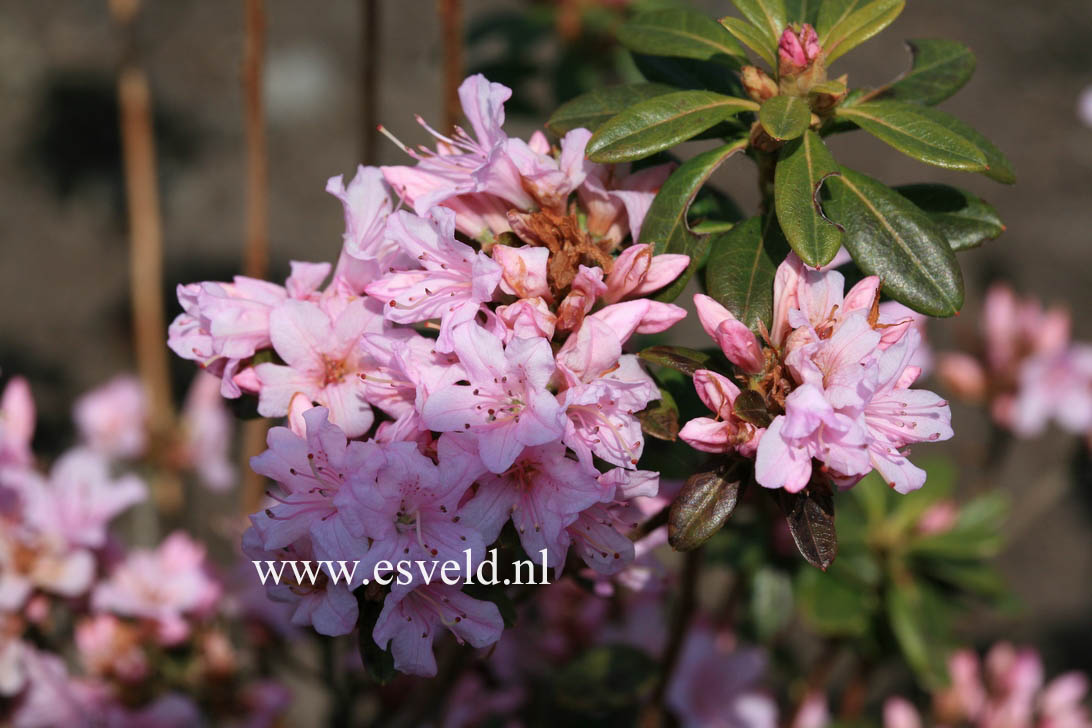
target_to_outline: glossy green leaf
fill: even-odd
[[[740,321],[756,331],[760,322],[770,326],[773,301],[773,282],[776,269],[790,251],[773,214],[765,218],[757,217],[750,218],[719,238],[716,245],[712,246],[706,272],[706,286],[708,294],[731,311]]]
[[[779,506],[784,514],[791,534],[800,553],[810,564],[823,571],[827,570],[833,563],[838,551],[837,533],[835,527],[834,507],[832,495],[813,486],[795,494],[784,490],[776,491]]]
[[[750,603],[750,613],[756,629],[757,636],[760,642],[765,642],[772,638],[787,625],[792,616],[794,606],[792,581],[784,571],[770,567],[764,567],[755,574],[752,583]]]
[[[771,137],[780,140],[790,140],[800,137],[809,127],[811,116],[811,112],[806,100],[800,97],[784,95],[779,95],[766,100],[759,111],[759,119],[762,126]]]
[[[795,582],[795,596],[804,620],[823,636],[858,636],[867,633],[871,613],[876,606],[876,600],[871,591],[859,583],[811,568],[803,568],[798,573]]]
[[[632,58],[638,70],[647,81],[671,86],[678,90],[687,89],[706,90],[731,96],[741,97],[745,94],[737,74],[738,65],[727,62],[725,56],[717,56],[708,60],[660,56],[632,53]]]
[[[643,432],[652,437],[667,441],[676,441],[680,427],[679,420],[679,409],[671,393],[665,390],[660,389],[660,398],[636,414],[641,424]]]
[[[821,45],[829,38],[831,30],[837,25],[849,17],[854,12],[867,4],[871,0],[822,0],[817,15],[815,26]]]
[[[943,39],[913,39],[906,42],[913,56],[912,68],[888,88],[887,95],[902,101],[934,105],[950,97],[968,81],[974,72],[976,64],[975,58],[971,50],[959,42]]]
[[[822,0],[785,0],[786,16],[787,23],[809,23],[814,25],[816,21]]]
[[[746,147],[747,141],[746,136],[734,142],[697,155],[678,167],[664,183],[651,204],[641,228],[639,243],[652,244],[654,254],[668,253],[689,255],[691,259],[689,267],[672,284],[657,294],[656,299],[664,301],[674,300],[681,292],[693,274],[702,263],[710,242],[710,237],[697,235],[688,227],[687,216],[689,207],[702,187],[717,168],[728,158]]]
[[[814,267],[820,267],[830,262],[843,244],[843,231],[824,217],[821,206],[822,196],[829,196],[829,191],[824,188],[825,178],[839,173],[838,165],[816,132],[809,130],[802,137],[787,144],[782,148],[775,175],[775,207],[780,226],[791,247],[804,262]]]
[[[714,20],[703,13],[686,7],[642,12],[619,28],[617,34],[618,41],[625,47],[634,52],[659,56],[670,56],[706,60],[719,55],[745,57],[744,51],[735,38]]]
[[[675,146],[744,110],[757,110],[758,106],[754,102],[705,91],[690,90],[665,94],[638,103],[602,124],[587,143],[587,155],[590,160],[603,163],[613,163],[637,160]]]
[[[679,90],[665,84],[649,83],[634,84],[597,89],[581,95],[560,106],[552,115],[546,125],[549,131],[560,137],[572,129],[585,128],[594,132],[602,123],[639,102]]]
[[[862,272],[882,278],[884,293],[925,315],[942,317],[956,314],[962,306],[964,296],[963,279],[954,253],[941,232],[927,215],[907,199],[881,183],[861,173],[842,167],[842,176],[829,179],[826,183],[832,193],[827,211],[828,217],[842,225],[845,231],[845,246]]]
[[[826,27],[818,31],[825,56],[828,65],[842,55],[879,33],[897,18],[905,6],[905,0],[872,0],[868,2],[846,2],[842,0],[828,1],[833,7],[827,18]],[[820,21],[822,24],[827,2],[820,12]]]
[[[732,2],[748,21],[770,40],[775,48],[782,33],[788,24],[785,4],[784,0],[732,0]]]
[[[999,149],[979,132],[957,118],[949,115],[945,115],[950,130],[975,145],[986,158],[986,168],[982,173],[991,179],[1006,184],[1013,184],[1016,179],[1014,170],[1009,161]]]
[[[733,405],[733,412],[739,419],[761,428],[766,428],[771,424],[773,417],[769,411],[764,396],[757,391],[752,389],[745,389],[737,396]]]
[[[984,171],[987,167],[987,158],[977,145],[953,129],[954,117],[938,110],[914,104],[896,101],[871,101],[847,108],[839,107],[836,111],[837,118],[851,121],[904,154],[924,162],[946,168],[970,171]]]
[[[731,515],[737,505],[742,488],[742,481],[734,468],[722,467],[713,471],[694,474],[688,479],[672,504],[668,516],[668,542],[675,550],[686,551],[696,549],[707,541],[720,529]]]
[[[692,376],[697,370],[708,368],[712,358],[709,354],[701,351],[675,346],[660,345],[647,348],[638,353],[639,358],[649,363],[679,371]]]
[[[966,191],[952,186],[937,184],[914,184],[893,188],[923,210],[937,226],[955,252],[977,247],[987,240],[995,239],[1006,229],[994,208],[983,200]]]
[[[720,24],[738,40],[753,51],[773,69],[777,69],[778,65],[777,56],[777,41],[771,39],[763,32],[747,21],[733,16],[727,16],[720,19]]]

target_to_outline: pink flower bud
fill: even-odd
[[[971,356],[960,353],[946,353],[939,357],[937,375],[944,385],[948,389],[958,398],[971,401],[980,401],[985,397],[987,388],[986,374],[980,363]]]
[[[785,29],[779,41],[780,75],[796,75],[807,69],[820,54],[822,50],[816,32],[810,24],[804,24],[799,31],[794,30],[791,26]]]

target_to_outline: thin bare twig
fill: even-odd
[[[245,33],[242,81],[245,102],[246,200],[244,271],[249,277],[262,278],[267,274],[269,253],[268,226],[268,164],[262,90],[266,24],[264,0],[245,0]],[[264,491],[264,479],[249,467],[249,459],[263,450],[267,423],[262,419],[247,421],[242,428],[242,506],[245,513],[253,512],[259,507]]]
[[[458,88],[463,79],[462,9],[460,0],[437,0],[442,29],[442,37],[444,57],[444,82],[443,99],[445,128],[448,132],[457,124],[461,114],[461,106],[458,96]]]
[[[121,142],[124,167],[130,244],[129,261],[130,302],[137,369],[149,404],[147,425],[156,448],[165,447],[171,440],[175,422],[171,394],[166,342],[166,326],[163,305],[163,238],[158,186],[151,94],[146,75],[136,62],[132,23],[139,10],[138,0],[111,0],[110,11],[125,35],[125,52],[118,80],[118,96]],[[155,480],[153,489],[157,506],[164,512],[176,510],[181,501],[180,485],[175,478],[162,477]]]

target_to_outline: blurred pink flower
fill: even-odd
[[[126,459],[138,457],[144,450],[146,443],[146,427],[147,407],[143,386],[137,377],[130,375],[119,375],[107,383],[87,393],[77,400],[73,412],[73,418],[82,439],[92,449],[112,458]]]

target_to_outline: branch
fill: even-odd
[[[442,37],[444,57],[444,93],[443,98],[445,131],[450,132],[457,123],[461,115],[461,106],[458,95],[458,88],[463,79],[462,17],[460,0],[437,0],[442,29]]]

